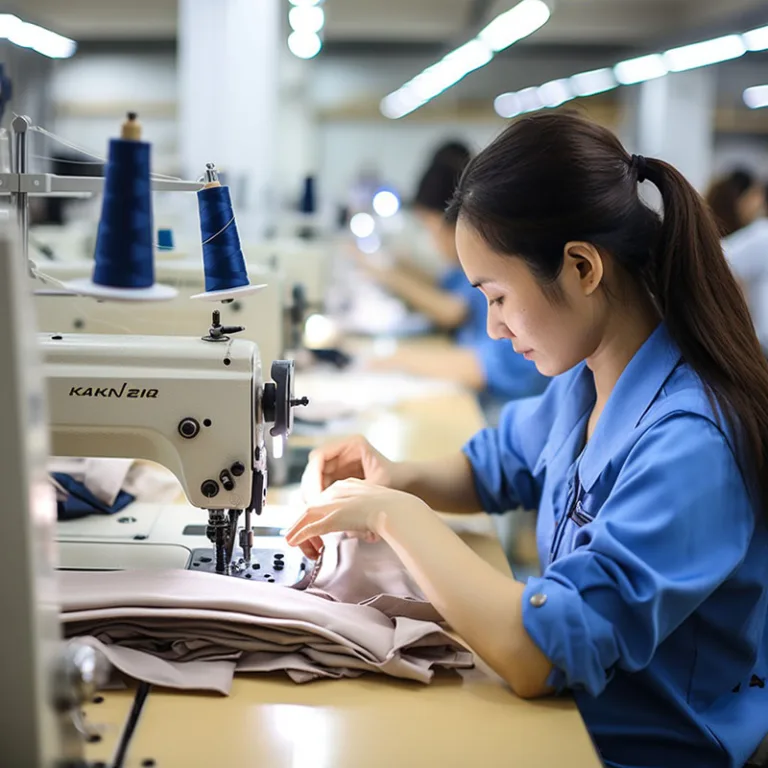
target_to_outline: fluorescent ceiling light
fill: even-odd
[[[318,33],[323,27],[325,18],[323,8],[315,6],[300,6],[291,8],[289,12],[289,24],[292,29],[297,32]]]
[[[299,58],[304,59],[311,59],[321,51],[322,43],[320,39],[316,33],[294,31],[289,36],[287,41],[290,51]]]
[[[34,50],[39,53],[51,58],[69,58],[75,53],[77,46],[75,41],[39,26],[25,22],[11,14],[0,14],[0,39],[7,39],[16,45]]]
[[[743,98],[744,102],[749,108],[754,109],[768,107],[768,85],[762,85],[758,86],[754,86],[746,89],[743,94]]]
[[[549,19],[550,12],[544,0],[523,0],[513,8],[501,14],[482,30],[478,36],[448,54],[435,64],[424,70],[395,91],[387,95],[380,103],[380,112],[389,119],[398,119],[417,109],[458,82],[469,73],[485,65],[493,58],[494,54],[536,31]]]
[[[290,4],[300,7],[315,6],[320,4],[324,0],[289,0]]]
[[[570,86],[574,95],[581,97],[593,95],[607,91],[612,89],[618,87],[618,83],[611,68],[603,68],[573,75],[569,78]]]
[[[613,70],[618,82],[625,85],[634,84],[661,77],[668,74],[668,69],[663,56],[660,54],[652,54],[620,62],[616,65]]]
[[[742,35],[746,48],[750,51],[758,51],[768,49],[768,26],[756,29],[747,32]]]
[[[494,101],[494,110],[501,118],[510,118],[520,114],[521,110],[519,97],[514,93],[505,93],[496,97]]]
[[[543,106],[552,108],[556,107],[573,98],[573,95],[567,80],[561,79],[548,82],[544,84],[537,89],[537,94]]]
[[[494,100],[494,109],[501,117],[513,117],[518,114],[546,107],[556,106],[571,98],[589,96],[606,91],[621,85],[630,85],[665,76],[671,72],[679,72],[737,58],[749,51],[768,50],[768,26],[738,34],[734,34],[671,49],[663,53],[657,53],[639,57],[620,62],[612,68],[604,68],[576,74],[568,78],[546,83],[538,88],[533,87],[514,93],[503,93]],[[768,107],[768,85],[749,88],[743,94],[745,104],[752,108]]]
[[[677,72],[705,66],[740,57],[747,51],[746,46],[741,36],[736,34],[669,50],[663,54],[666,65],[670,71]]]
[[[546,23],[550,16],[550,11],[547,5],[541,0],[524,0],[513,8],[499,15],[479,33],[478,38],[494,52],[503,50],[519,40],[530,35]]]

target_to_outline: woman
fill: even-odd
[[[496,408],[510,399],[541,393],[549,381],[537,371],[533,362],[526,360],[508,344],[489,338],[486,332],[487,307],[483,296],[470,285],[459,264],[455,241],[455,226],[445,219],[445,208],[470,157],[469,149],[457,142],[449,142],[437,150],[419,184],[413,207],[416,218],[429,233],[434,246],[446,264],[439,281],[406,258],[392,268],[365,267],[375,280],[429,318],[437,327],[452,334],[457,346],[449,349],[404,349],[387,358],[376,361],[377,369],[395,369],[455,381],[479,393],[481,402],[492,418]]]
[[[768,221],[765,217],[766,207],[765,189],[750,172],[737,170],[713,184],[708,193],[707,200],[720,225],[725,255],[746,296],[757,334],[764,350],[768,348]]]
[[[713,182],[706,194],[706,200],[714,215],[723,237],[729,236],[765,216],[766,201],[764,188],[758,179],[749,171],[742,169],[737,169]]]
[[[607,766],[742,766],[768,730],[768,524],[768,364],[762,357],[741,293],[723,257],[716,226],[698,194],[674,168],[660,160],[628,155],[613,134],[574,114],[540,113],[517,120],[467,167],[451,205],[462,268],[489,301],[489,334],[509,341],[554,379],[544,395],[508,404],[498,429],[483,430],[459,454],[431,463],[391,463],[360,438],[321,449],[312,456],[303,482],[311,504],[288,534],[288,541],[315,557],[326,533],[343,530],[386,539],[447,621],[521,697],[534,697],[570,689]],[[495,571],[465,546],[432,510],[498,512],[519,503],[539,510],[537,537],[543,575],[522,584]],[[664,217],[644,206],[637,185],[647,179],[662,192]]]

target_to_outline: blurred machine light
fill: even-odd
[[[746,53],[747,48],[741,35],[729,35],[724,37],[672,49],[664,53],[664,59],[670,71],[677,72],[713,64],[737,58]]]
[[[417,109],[449,88],[471,72],[487,64],[495,54],[536,31],[550,18],[550,11],[544,0],[523,0],[513,8],[499,15],[480,32],[478,36],[448,54],[435,64],[427,68],[381,101],[380,111],[387,118],[398,119]]]
[[[322,47],[322,42],[317,34],[309,32],[303,32],[293,31],[288,38],[288,46],[291,52],[300,59],[311,59],[319,53]]]
[[[0,39],[6,39],[18,46],[31,49],[50,58],[69,58],[74,54],[77,48],[75,41],[34,24],[27,23],[12,14],[0,14]]]
[[[360,238],[357,241],[357,246],[361,252],[371,255],[377,253],[381,247],[381,239],[374,233],[366,237]]]
[[[363,212],[359,212],[352,216],[349,226],[353,235],[358,238],[366,238],[372,235],[375,229],[375,221],[369,213]]]
[[[661,77],[668,74],[668,68],[661,54],[652,54],[619,62],[613,69],[616,78],[619,83],[624,85],[635,84]]]
[[[373,208],[377,215],[383,218],[388,218],[395,215],[400,210],[400,200],[396,194],[389,190],[380,190],[375,195],[373,199]]]
[[[316,6],[321,4],[324,0],[289,0],[290,4],[296,6],[301,7]]]
[[[571,90],[575,96],[580,97],[588,96],[602,93],[617,87],[619,84],[615,77],[612,68],[603,68],[573,75],[569,78]]]
[[[761,85],[748,88],[743,92],[743,98],[744,102],[749,108],[754,109],[768,107],[768,85]]]
[[[289,13],[289,24],[292,29],[297,32],[308,33],[318,33],[323,28],[325,17],[323,9],[318,6],[307,6],[292,7]]]

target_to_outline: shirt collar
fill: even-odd
[[[599,419],[597,426],[584,452],[579,468],[581,485],[587,490],[591,487],[632,430],[636,428],[669,377],[681,360],[680,350],[670,336],[665,324],[661,323],[635,354],[620,376]],[[584,372],[592,379],[591,373],[586,367]]]

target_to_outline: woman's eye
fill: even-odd
[[[497,305],[499,306],[503,305],[504,298],[503,296],[490,300],[489,302],[489,306]]]

